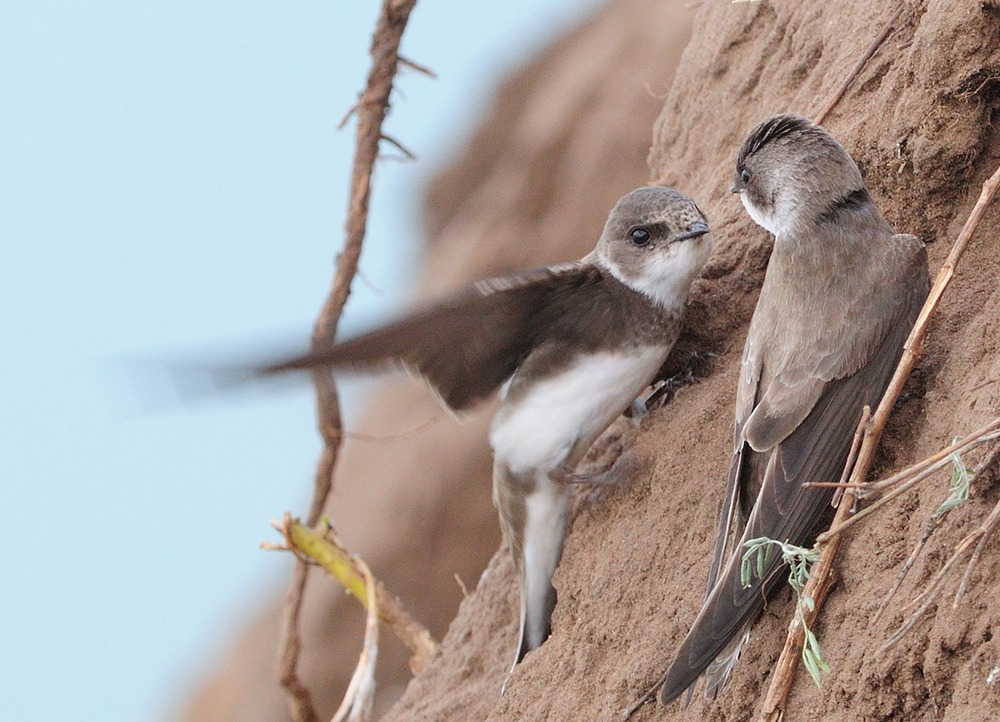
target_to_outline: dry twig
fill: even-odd
[[[901,359],[885,393],[864,433],[864,438],[848,486],[862,484],[874,459],[876,449],[889,415],[922,349],[922,344],[930,319],[955,273],[955,269],[980,221],[1000,185],[1000,167],[985,183],[978,200],[938,274],[927,299],[905,344]],[[762,717],[770,722],[781,719],[799,656],[794,650],[795,645],[787,643],[778,662],[777,669],[789,669],[788,674],[774,675],[765,700]],[[824,579],[832,568],[832,561],[837,549],[839,534],[827,539],[822,555],[810,583],[821,589],[828,583]],[[994,515],[975,533],[977,541],[989,536],[995,526],[987,526]],[[853,489],[847,488],[840,506],[852,505]],[[815,598],[815,615],[821,607],[821,599]],[[995,512],[1000,521],[1000,503]],[[833,525],[840,525],[836,518]]]
[[[763,705],[762,719],[772,722],[777,722],[783,717],[783,706],[794,680],[804,643],[806,627],[812,628],[818,615],[819,610],[834,581],[831,574],[834,554],[841,538],[837,537],[827,547],[819,560],[810,572],[810,578],[800,596],[814,600],[810,608],[797,610],[790,623],[783,650],[776,665],[774,674]],[[842,482],[851,474],[871,418],[871,408],[866,405],[863,410],[842,475]],[[847,488],[843,493],[835,516],[834,523],[847,517],[856,502],[854,489]]]
[[[998,503],[984,522],[957,544],[953,553],[924,590],[902,608],[908,615],[897,631],[881,646],[879,652],[892,647],[923,618],[931,605],[935,603],[950,573],[976,543],[954,598],[952,608],[957,608],[966,590],[972,574],[981,556],[983,549],[1000,521],[1000,503]],[[883,612],[925,543],[944,515],[936,513],[930,519],[920,540],[914,549],[892,588],[880,607],[876,618]],[[983,472],[990,468],[1000,454],[1000,445],[996,445],[978,467],[969,480],[970,484]]]
[[[366,629],[362,651],[342,702],[334,716],[332,722],[366,722],[371,715],[374,700],[375,682],[374,678],[378,649],[379,617],[376,588],[373,576],[364,561],[357,557],[352,557],[355,567],[363,579],[366,593]]]
[[[854,68],[821,111],[817,115],[813,121],[817,124],[821,124],[832,110],[839,102],[850,86],[860,74],[867,63],[874,55],[888,37],[906,7],[906,3],[900,3],[898,9],[882,28],[879,33],[866,50]]]
[[[850,487],[859,489],[856,496],[863,500],[874,493],[899,484],[897,488],[874,503],[837,525],[831,525],[830,529],[817,537],[817,544],[824,544],[876,510],[906,492],[941,468],[951,463],[952,455],[996,438],[996,434],[1000,431],[1000,416],[974,432],[915,464],[885,479],[866,485],[862,483],[849,483]]]
[[[304,561],[319,564],[333,576],[368,610],[372,609],[366,588],[365,577],[366,568],[361,559],[347,551],[336,535],[325,516],[321,525],[322,532],[309,528],[286,512],[281,523],[273,523],[285,539],[285,546],[265,545],[265,548],[288,550]],[[376,583],[376,610],[380,621],[392,630],[411,652],[410,667],[414,674],[418,673],[435,654],[438,643],[427,630],[408,613],[400,600],[386,590],[381,583]]]
[[[968,565],[962,580],[957,590],[953,603],[953,608],[957,608],[967,588],[972,573],[980,557],[985,545],[996,527],[995,517],[998,513],[998,507],[995,507],[988,518],[987,522],[981,526],[983,533],[982,537]],[[979,466],[976,472],[976,476],[992,467],[1000,456],[1000,445],[996,445],[987,457]]]
[[[987,518],[979,527],[969,534],[957,545],[953,554],[937,573],[927,588],[907,604],[905,609],[910,610],[919,603],[919,607],[914,611],[910,612],[899,628],[880,648],[880,652],[892,647],[910,631],[916,623],[920,621],[937,598],[950,573],[971,549],[972,555],[952,606],[957,606],[965,589],[968,580],[981,554],[983,548],[1000,522],[1000,502],[998,502]]]
[[[354,109],[357,116],[356,144],[353,162],[345,242],[338,259],[331,290],[315,324],[312,339],[314,346],[332,343],[357,268],[366,228],[372,176],[382,137],[382,125],[389,106],[390,96],[399,61],[398,51],[402,35],[416,0],[383,0],[382,9],[372,38],[371,53],[373,59],[365,88]],[[299,722],[319,722],[309,691],[298,677],[297,667],[301,643],[299,630],[302,604],[309,567],[299,560],[287,598],[278,676],[289,695],[292,717]],[[324,446],[315,474],[313,496],[308,517],[308,526],[314,526],[319,519],[329,494],[342,440],[342,423],[339,399],[332,375],[328,372],[315,372],[314,377],[317,400],[317,422]]]
[[[872,619],[873,624],[878,621],[908,574],[913,565],[919,557],[930,537],[944,519],[944,515],[932,515],[927,521],[919,539],[898,574],[892,586],[884,597]]]

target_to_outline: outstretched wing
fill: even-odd
[[[849,362],[850,353],[832,354],[809,366],[810,373],[789,376],[798,387],[798,403],[789,382],[769,376],[765,364],[745,363],[738,393],[736,447],[720,524],[710,581],[714,583],[700,612],[665,677],[660,698],[665,703],[680,695],[722,652],[728,653],[715,679],[710,680],[710,693],[720,688],[739,648],[731,646],[762,609],[768,592],[781,578],[782,562],[779,555],[744,589],[739,575],[744,543],[751,538],[766,537],[802,546],[809,541],[832,498],[833,489],[802,486],[807,481],[835,481],[839,478],[863,406],[878,403],[898,362],[904,342],[927,296],[928,284],[925,253],[915,238],[896,236],[889,244],[896,252],[909,254],[896,266],[900,275],[885,286],[892,290],[877,299],[862,299],[861,303],[884,302],[887,307],[874,314],[880,321],[874,329],[861,329],[854,338],[834,340],[853,349],[856,338],[875,335],[874,343],[866,342],[865,353],[852,355],[862,363]],[[743,530],[739,535],[741,499],[761,475],[760,490]],[[727,548],[732,526],[736,526],[739,542]],[[744,417],[750,403],[753,410]]]
[[[495,391],[513,372],[534,346],[544,325],[552,320],[552,308],[563,308],[579,289],[594,283],[600,272],[593,265],[580,262],[533,270],[514,276],[480,281],[460,293],[373,331],[326,348],[317,348],[304,355],[270,364],[260,371],[267,375],[291,370],[324,367],[367,369],[384,364],[400,364],[426,378],[449,407],[456,411],[466,409]]]

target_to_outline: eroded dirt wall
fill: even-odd
[[[749,128],[777,111],[815,115],[898,6],[894,1],[806,3],[790,0],[737,4],[719,1],[700,3],[692,37],[655,127],[649,176],[694,196],[711,219],[718,245],[693,296],[685,347],[716,351],[715,367],[699,384],[679,390],[673,403],[645,417],[634,444],[649,461],[648,472],[579,509],[555,581],[559,596],[552,637],[515,670],[504,698],[497,697],[515,635],[515,586],[508,556],[498,552],[475,593],[463,603],[434,665],[413,683],[386,720],[609,720],[617,717],[662,672],[700,607],[729,454],[731,422],[740,352],[770,248],[767,234],[752,223],[729,190],[736,151]],[[927,242],[934,275],[979,193],[980,184],[1000,163],[996,118],[1000,80],[1000,10],[997,2],[931,0],[906,3],[905,17],[825,123],[857,160],[876,201],[897,231],[915,233]],[[876,651],[903,618],[896,606],[875,624],[871,617],[931,514],[948,494],[948,477],[939,476],[854,531],[840,557],[838,581],[816,630],[832,669],[820,689],[800,674],[789,702],[788,720],[990,720],[1000,716],[1000,691],[988,681],[1000,658],[994,630],[1000,622],[1000,538],[988,545],[960,610],[947,604],[888,653]],[[928,455],[1000,413],[1000,210],[999,206],[988,213],[930,330],[922,359],[889,425],[875,473],[889,472]],[[724,693],[712,703],[696,695],[690,710],[647,704],[635,720],[754,720],[793,607],[786,592],[770,603]],[[900,603],[933,575],[955,544],[985,516],[1000,496],[996,470],[980,479],[968,503],[951,514],[900,591]],[[623,25],[632,22],[620,4],[613,5]],[[434,218],[444,230],[457,216]]]

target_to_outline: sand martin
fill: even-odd
[[[711,698],[722,687],[768,595],[785,576],[779,554],[746,588],[741,584],[740,565],[746,541],[760,536],[804,546],[811,543],[835,490],[803,486],[804,482],[839,480],[864,404],[877,405],[901,356],[903,344],[927,296],[929,286],[926,251],[916,236],[895,234],[877,208],[853,159],[826,130],[798,116],[780,115],[764,121],[749,134],[738,154],[733,188],[753,220],[775,236],[773,249],[744,349],[736,403],[733,454],[719,524],[706,601],[662,680],[660,702],[672,701],[706,672],[706,695]]]
[[[691,199],[667,187],[642,187],[627,194],[614,206],[594,251],[581,260],[479,282],[446,299],[370,333],[266,367],[265,373],[321,367],[366,368],[385,362],[396,363],[424,377],[449,409],[460,412],[501,389],[502,400],[492,422],[489,439],[494,455],[493,496],[518,575],[521,595],[520,634],[514,665],[548,638],[556,596],[551,580],[562,551],[570,508],[569,478],[593,442],[653,380],[678,336],[689,290],[713,247],[705,216]]]

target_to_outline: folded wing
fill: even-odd
[[[710,695],[721,687],[739,651],[739,640],[763,607],[769,590],[782,580],[784,566],[779,555],[744,589],[739,572],[746,540],[763,536],[797,545],[808,544],[834,493],[830,488],[803,487],[805,481],[838,481],[864,404],[877,405],[898,362],[906,338],[927,295],[928,283],[925,251],[913,236],[894,236],[890,242],[894,251],[905,255],[897,278],[887,279],[880,295],[863,299],[863,303],[885,303],[878,326],[858,330],[855,338],[840,339],[840,352],[809,360],[789,375],[799,387],[798,402],[779,376],[761,381],[767,372],[760,358],[749,348],[745,354],[737,398],[735,448],[720,519],[707,599],[665,677],[660,698],[665,703],[677,697],[722,654],[708,681]],[[760,485],[752,511],[747,512],[746,503]],[[859,347],[857,338],[863,338],[864,354],[849,353]]]

